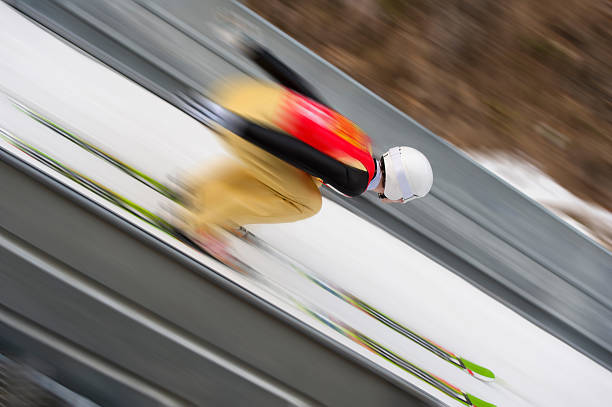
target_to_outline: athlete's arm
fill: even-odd
[[[302,77],[262,46],[254,42],[248,45],[247,55],[250,59],[282,85],[299,93],[323,105],[327,105],[325,102],[309,83]]]
[[[294,137],[289,136],[284,132],[261,126],[253,122],[249,122],[241,131],[234,133],[239,136],[277,157],[314,177],[319,178],[326,184],[346,196],[353,197],[360,195],[367,190],[369,179],[369,172],[345,164]]]

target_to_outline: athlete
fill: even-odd
[[[223,159],[187,182],[188,198],[185,212],[180,215],[182,227],[202,245],[214,252],[222,247],[216,229],[235,231],[248,224],[281,223],[297,221],[314,215],[321,209],[322,199],[319,189],[323,184],[351,198],[372,190],[385,203],[404,203],[424,196],[431,190],[433,175],[429,161],[422,153],[413,148],[403,146],[391,148],[379,160],[372,156],[371,140],[359,127],[329,107],[305,80],[252,39],[240,33],[225,39],[275,79],[277,83],[260,81],[250,78],[232,79],[216,89],[211,99],[220,106],[245,121],[247,125],[232,130],[224,129],[218,130],[219,135],[236,159]]]

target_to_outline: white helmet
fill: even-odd
[[[384,176],[384,197],[393,200],[401,200],[404,202],[425,196],[431,189],[433,182],[433,174],[431,166],[427,158],[419,151],[410,147],[403,146],[399,147],[393,147],[384,154],[381,159],[381,166]]]

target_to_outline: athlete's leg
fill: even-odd
[[[234,160],[227,160],[214,166],[189,184],[191,195],[185,221],[193,230],[213,233],[216,227],[230,229],[250,224],[291,222],[307,218],[317,213],[321,206],[321,194],[311,177],[300,174],[284,174],[284,183],[290,186],[289,190],[277,191],[269,186],[266,179],[262,179],[247,166]],[[294,199],[286,197],[290,194]]]

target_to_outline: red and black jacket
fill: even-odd
[[[251,123],[238,135],[279,158],[317,178],[347,196],[357,196],[365,192],[370,182],[376,173],[376,162],[372,156],[370,139],[356,126],[341,115],[329,108],[322,99],[303,78],[261,46],[253,45],[250,50],[248,57],[269,74],[280,84],[294,92],[288,92],[286,108],[280,116],[276,124],[282,131],[275,130]],[[338,151],[359,162],[364,169],[349,165],[338,158]]]

